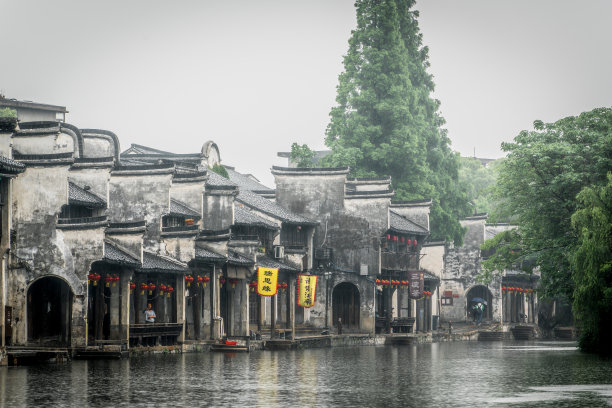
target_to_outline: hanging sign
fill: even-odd
[[[298,285],[297,302],[298,306],[309,308],[314,306],[316,293],[317,275],[298,275],[297,287]]]
[[[277,268],[266,268],[258,267],[257,289],[257,293],[262,296],[274,296],[277,292],[278,270]]]
[[[410,287],[409,292],[409,297],[412,299],[419,299],[423,297],[424,287],[424,273],[420,271],[409,271],[409,283]]]

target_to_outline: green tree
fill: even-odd
[[[575,285],[571,278],[572,274],[571,259],[577,244],[578,237],[571,224],[571,218],[578,208],[579,202],[576,197],[585,186],[603,186],[607,181],[607,173],[612,167],[612,110],[608,108],[599,108],[575,117],[568,117],[553,123],[534,122],[535,131],[521,131],[512,143],[502,143],[502,149],[509,153],[501,165],[495,193],[505,204],[497,208],[497,217],[513,220],[518,226],[515,231],[500,234],[483,245],[483,250],[497,248],[497,252],[483,263],[486,275],[507,267],[520,265],[529,272],[538,267],[541,273],[541,288],[545,297],[573,299]]]
[[[226,169],[223,165],[216,163],[215,163],[211,169],[214,172],[220,175],[225,178],[229,179],[229,175]]]
[[[310,168],[314,166],[313,161],[315,156],[315,152],[309,148],[306,144],[300,145],[294,142],[291,147],[290,160],[295,163],[297,168]]]
[[[492,214],[499,203],[493,196],[493,190],[496,184],[499,166],[502,159],[488,163],[486,168],[479,159],[468,157],[462,157],[460,160],[461,166],[459,170],[459,180],[461,185],[465,186],[467,196],[473,208],[473,213],[487,213]]]
[[[450,150],[450,140],[442,127],[445,122],[438,112],[439,102],[431,97],[434,87],[432,76],[428,72],[428,48],[422,45],[422,37],[417,23],[418,11],[411,10],[415,0],[356,0],[357,27],[352,33],[347,54],[344,58],[344,71],[340,74],[335,107],[331,109],[325,142],[332,152],[322,162],[327,166],[349,166],[354,177],[390,176],[398,199],[404,200],[432,198],[434,203],[431,213],[432,239],[446,239],[461,243],[464,231],[458,220],[470,213],[467,196],[458,179],[459,157]]]
[[[608,173],[608,182],[606,186],[598,187],[587,187],[578,194],[578,200],[581,206],[572,216],[571,221],[579,239],[579,243],[572,255],[572,277],[575,284],[573,308],[575,316],[581,327],[579,344],[582,349],[600,353],[611,354],[610,346],[612,342],[612,281],[612,173]]]

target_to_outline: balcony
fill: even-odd
[[[62,218],[58,218],[56,227],[59,229],[89,229],[105,227],[108,225],[107,218],[106,214],[101,216],[89,217],[78,217]]]
[[[166,237],[184,235],[195,235],[198,233],[199,225],[179,225],[177,226],[166,226],[162,227],[162,236]]]

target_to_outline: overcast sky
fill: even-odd
[[[330,109],[335,103],[335,86],[356,20],[353,0],[187,1],[118,0],[90,1],[74,0],[0,0],[3,44],[0,59],[0,90],[6,97],[67,106],[67,121],[80,127],[108,129],[118,134],[123,151],[134,143],[179,153],[197,152],[208,139],[218,143],[223,163],[256,177],[273,187],[270,166],[287,164],[275,154],[289,149],[293,141],[321,150]],[[535,119],[551,121],[603,106],[612,106],[612,0],[563,1],[559,0],[420,0],[416,7],[425,44],[430,48],[431,71],[454,150],[469,156],[502,158],[501,141],[511,141],[521,129],[530,129]]]

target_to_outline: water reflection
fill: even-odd
[[[0,406],[250,406],[385,406],[389,407],[434,406],[609,406],[612,402],[612,362],[577,352],[574,343],[523,342],[519,343],[473,343],[444,343],[413,346],[318,349],[282,352],[261,352],[230,354],[212,353],[173,355],[160,354],[117,361],[75,361],[68,364],[31,367],[0,368]]]

